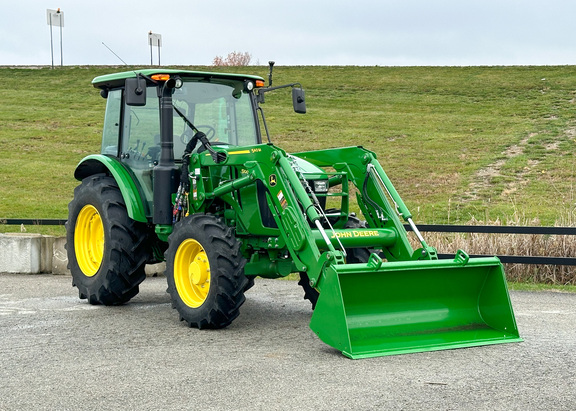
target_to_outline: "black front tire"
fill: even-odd
[[[249,280],[244,274],[244,266],[246,262],[240,251],[240,243],[235,237],[233,231],[214,215],[194,214],[178,222],[168,240],[169,244],[166,253],[166,274],[168,286],[167,290],[171,297],[173,307],[178,311],[181,321],[185,321],[190,327],[205,328],[223,328],[230,324],[239,314],[240,307],[245,301],[244,292],[249,284]]]

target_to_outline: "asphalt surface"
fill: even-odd
[[[148,278],[141,286],[141,293],[129,303],[120,307],[91,306],[78,298],[69,276],[0,274],[0,410],[343,410],[576,410],[576,294],[511,292],[511,296],[520,332],[525,342],[357,360],[350,360],[320,341],[307,326],[312,312],[296,281],[258,280],[247,296],[239,318],[227,330],[207,331],[187,328],[171,307],[164,277]]]

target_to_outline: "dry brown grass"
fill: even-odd
[[[484,255],[546,256],[551,257],[576,257],[576,235],[497,234],[475,233],[431,233],[423,233],[427,243],[436,247],[439,253],[453,253],[460,248],[469,254]],[[505,264],[505,270],[508,281],[562,285],[576,285],[576,266],[537,265],[525,264]],[[528,221],[519,221],[519,219],[510,219],[505,224],[500,220],[486,222],[475,220],[470,221],[467,225],[493,225],[540,226],[540,222],[536,220]],[[554,225],[560,227],[576,227],[572,218],[559,221]]]

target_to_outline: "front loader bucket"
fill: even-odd
[[[318,301],[309,326],[322,340],[352,359],[522,341],[518,332],[508,292],[502,265],[497,258],[472,258],[465,261],[439,260],[396,262],[383,262],[373,254],[367,264],[332,265],[325,273]]]

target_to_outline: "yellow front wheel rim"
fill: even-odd
[[[210,287],[210,265],[207,254],[199,242],[193,239],[187,239],[181,243],[176,252],[174,264],[174,279],[176,288],[181,299],[188,306],[194,308],[200,307],[206,301]]]
[[[86,276],[91,277],[97,273],[101,265],[104,253],[104,229],[101,217],[95,206],[87,205],[82,208],[78,215],[75,227],[74,244],[77,261],[80,269]]]

